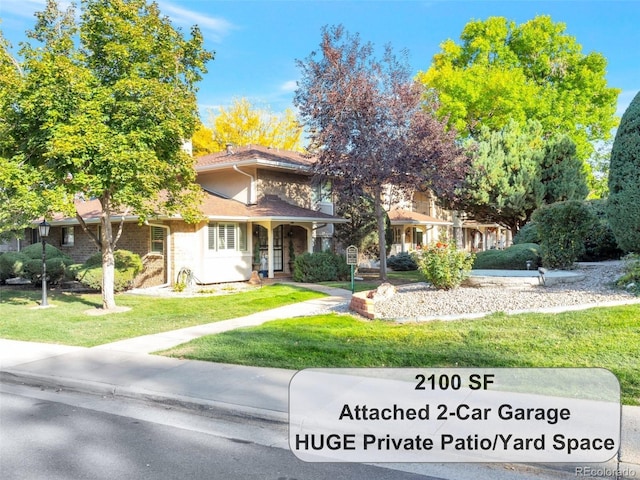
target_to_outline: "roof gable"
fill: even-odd
[[[257,145],[251,145],[247,146],[230,148],[228,151],[218,152],[202,156],[196,159],[196,171],[202,171],[226,168],[230,168],[234,165],[254,165],[277,169],[308,171],[315,162],[315,158],[298,152],[275,149]]]

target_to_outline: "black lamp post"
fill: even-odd
[[[46,278],[46,246],[45,239],[48,237],[51,225],[44,220],[38,225],[39,233],[41,238],[42,244],[42,296],[41,307],[48,307],[47,297]]]

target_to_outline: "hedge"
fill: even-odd
[[[42,280],[42,244],[33,244],[26,247],[19,252],[7,252],[0,256],[0,280],[5,281],[10,278],[21,277],[28,279],[34,284],[39,284]],[[46,256],[47,277],[49,283],[57,283],[68,276],[68,268],[73,262],[71,258],[52,245],[46,244],[45,248]]]
[[[511,246],[503,250],[489,250],[477,253],[473,266],[474,269],[495,269],[518,270],[526,270],[528,259],[531,263],[531,268],[534,269],[541,265],[540,245],[532,243],[525,243]]]
[[[402,252],[387,259],[387,266],[395,271],[413,271],[418,269],[418,265],[412,256],[407,252]]]
[[[347,279],[349,275],[349,268],[343,256],[334,254],[329,252],[320,252],[318,253],[306,253],[296,256],[294,264],[293,280],[297,282],[318,283],[316,282],[343,280]]]
[[[114,253],[115,266],[114,275],[114,292],[120,292],[131,288],[134,280],[143,267],[142,261],[139,255],[126,250],[116,250]],[[95,290],[101,290],[103,271],[101,262],[102,256],[100,251],[90,257],[80,268],[76,265],[70,268],[75,272],[75,278],[88,288]]]
[[[543,265],[550,268],[572,268],[575,261],[585,253],[585,247],[584,240],[588,232],[593,226],[597,219],[584,201],[571,200],[542,206],[534,212],[532,217],[536,224],[538,233],[541,238],[541,250]]]

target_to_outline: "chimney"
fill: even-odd
[[[227,155],[232,155],[234,153],[232,147],[234,146],[231,143],[227,143],[226,146],[226,151]]]

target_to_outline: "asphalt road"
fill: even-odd
[[[0,477],[4,480],[135,479],[306,480],[334,480],[341,478],[352,480],[415,479],[425,480],[431,477],[358,464],[307,463],[299,460],[281,444],[282,431],[270,432],[271,428],[214,418],[155,405],[138,405],[108,398],[91,398],[59,392],[46,392],[25,387],[3,386],[0,396]],[[273,447],[259,444],[274,441]],[[251,442],[252,435],[259,443]]]

